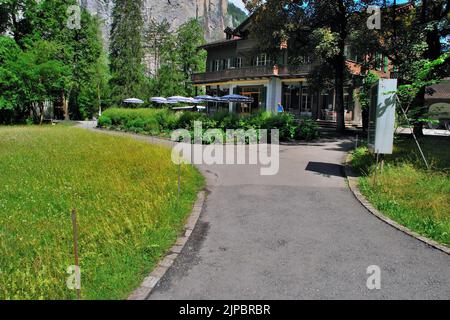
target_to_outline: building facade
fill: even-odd
[[[208,95],[221,96],[233,93],[252,97],[254,102],[250,104],[230,104],[228,108],[230,112],[247,113],[262,111],[276,112],[278,103],[283,105],[285,110],[297,116],[306,116],[314,119],[336,121],[334,90],[320,90],[314,89],[308,84],[307,76],[318,64],[310,57],[303,57],[303,64],[289,65],[288,49],[284,49],[276,61],[271,61],[265,53],[255,54],[256,40],[251,37],[250,28],[252,21],[251,16],[234,30],[229,28],[225,30],[226,40],[208,43],[200,48],[207,50],[207,61],[206,72],[193,74],[192,81],[194,85],[205,87]],[[361,120],[361,112],[359,104],[353,99],[355,89],[349,85],[345,90],[344,97],[346,116],[346,120],[359,124]],[[347,64],[351,73],[357,76],[364,72],[359,62],[364,58],[353,53],[350,46],[346,46],[346,54],[348,58]],[[381,77],[388,78],[390,74],[389,61],[380,55],[378,67],[376,71]]]

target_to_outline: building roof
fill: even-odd
[[[241,38],[235,38],[233,39],[220,40],[216,41],[210,42],[204,45],[200,46],[199,45],[199,49],[205,49],[217,46],[221,46],[225,44],[229,44],[242,40]]]

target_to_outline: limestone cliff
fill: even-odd
[[[143,15],[145,25],[152,19],[159,22],[166,19],[171,23],[173,29],[175,29],[188,20],[192,18],[199,17],[204,27],[206,41],[221,39],[223,36],[223,31],[228,20],[227,16],[228,0],[144,0]],[[111,14],[113,6],[113,0],[81,0],[81,4],[91,12],[98,15],[103,22],[103,34],[106,44],[108,43],[111,20]]]

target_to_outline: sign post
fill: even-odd
[[[393,143],[395,127],[396,103],[397,79],[380,79],[371,89],[371,99],[369,115],[368,144],[370,150],[376,154],[392,154],[393,150]]]
[[[397,89],[397,79],[381,79],[371,87],[371,99],[369,113],[368,146],[371,151],[376,154],[376,167],[374,177],[374,184],[377,184],[377,174],[380,156],[382,160],[381,171],[383,167],[383,154],[393,154],[393,145],[395,126],[396,105],[397,101],[396,93]]]

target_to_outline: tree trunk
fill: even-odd
[[[62,102],[63,108],[64,120],[66,121],[70,120],[69,113],[69,109],[68,100],[65,95],[64,90],[62,93]]]
[[[344,98],[344,87],[345,79],[346,59],[344,55],[346,38],[347,38],[347,20],[346,13],[347,15],[347,10],[342,0],[337,3],[338,28],[338,32],[340,37],[338,43],[340,51],[334,62],[335,66],[335,83],[336,107],[337,121],[337,132],[345,132],[345,121]]]
[[[336,103],[335,108],[337,116],[336,118],[337,122],[337,132],[345,132],[345,121],[344,98],[344,83],[345,79],[344,70],[344,65],[342,61],[338,61],[335,68],[336,73],[335,78],[335,87]]]
[[[40,121],[40,125],[44,124],[43,123],[44,117],[44,102],[40,101],[38,104],[40,114],[39,115]]]
[[[102,113],[101,106],[101,99],[100,86],[101,85],[97,84],[97,89],[98,105],[98,116],[100,117]]]

